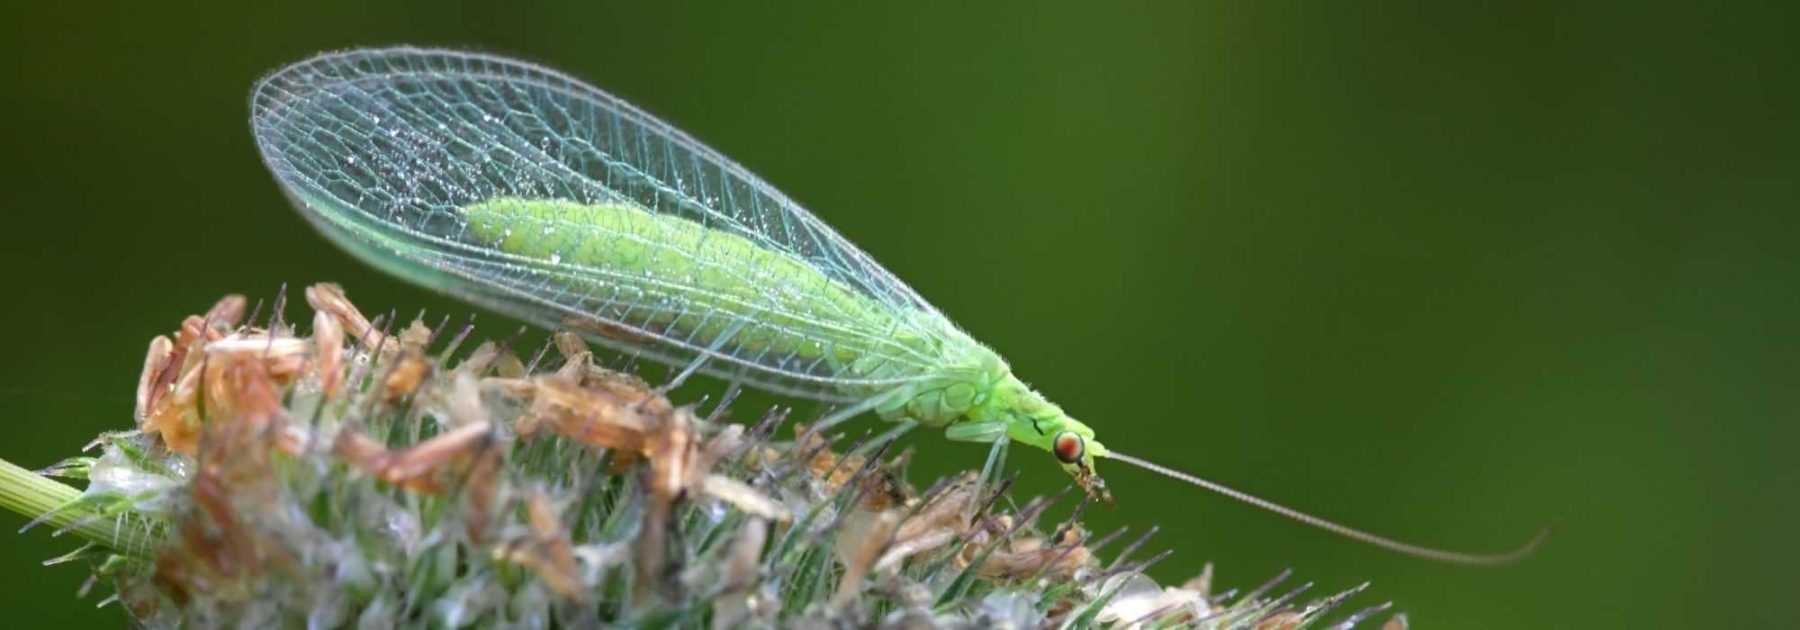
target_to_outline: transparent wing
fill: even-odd
[[[607,329],[603,342],[677,365],[708,354],[706,371],[782,392],[824,399],[843,399],[927,376],[941,368],[934,346],[959,342],[960,333],[910,288],[799,205],[743,168],[663,122],[595,88],[546,68],[497,57],[435,50],[383,49],[326,54],[282,69],[259,83],[252,96],[252,128],[263,158],[302,213],[332,239],[381,268],[548,327],[590,321]],[[496,198],[555,199],[585,204],[626,204],[742,236],[758,246],[802,261],[893,316],[884,320],[842,311],[843,300],[820,300],[799,312],[792,296],[818,287],[772,286],[729,311],[680,298],[680,278],[649,282],[606,270],[512,256],[473,236],[461,209]],[[830,341],[858,340],[863,355],[874,354],[881,368],[851,370],[845,364],[737,346],[731,337],[748,336],[770,319],[789,322],[783,332],[800,336],[828,328]],[[593,226],[529,225],[578,248],[584,239],[655,238],[651,235],[607,234]],[[688,260],[732,273],[749,282],[783,282],[754,268],[754,261]],[[695,248],[672,256],[704,256],[707,250]],[[707,325],[669,326],[671,321],[701,321]]]

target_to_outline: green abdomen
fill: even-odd
[[[896,336],[900,314],[827,275],[802,259],[758,245],[745,237],[679,217],[652,213],[627,204],[590,205],[558,200],[530,200],[502,198],[464,208],[471,241],[543,263],[557,277],[555,290],[567,290],[564,305],[586,304],[595,318],[640,334],[702,348],[718,347],[758,363],[798,371],[814,366],[812,373],[863,379],[902,376],[903,366],[882,360],[901,352],[933,352],[922,339]]]

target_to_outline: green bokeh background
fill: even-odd
[[[1512,568],[1475,569],[1434,565],[1351,543],[1137,471],[1105,468],[1122,502],[1090,519],[1095,527],[1162,525],[1157,544],[1177,551],[1152,574],[1176,582],[1213,560],[1226,586],[1249,586],[1288,566],[1326,590],[1374,581],[1364,605],[1392,598],[1421,627],[1794,626],[1795,410],[1800,401],[1799,295],[1795,16],[1784,9],[1526,5],[1475,8],[1374,4],[899,6],[450,6],[418,2],[253,8],[244,3],[42,3],[8,9],[0,33],[4,228],[0,456],[33,468],[71,454],[98,431],[126,427],[145,342],[228,291],[267,297],[280,285],[336,279],[370,310],[468,309],[372,272],[316,236],[286,204],[258,159],[247,129],[247,91],[260,74],[324,49],[395,43],[445,45],[514,54],[571,72],[651,110],[762,174],[885,263],[1118,449],[1181,467],[1333,518],[1412,540],[1481,550],[1508,547],[1552,520],[1559,530],[1540,554]],[[10,535],[24,518],[0,515],[0,609],[16,627],[120,626],[122,613],[73,598],[84,570],[36,564],[74,545],[39,531]],[[977,464],[983,448],[921,439],[923,477]],[[1066,483],[1049,461],[1020,455],[1026,492],[1053,491]]]

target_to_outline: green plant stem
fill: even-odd
[[[119,538],[114,518],[92,518],[93,513],[85,507],[71,504],[82,496],[81,491],[0,458],[0,506],[32,519],[43,518],[43,523],[57,529],[67,528],[84,538],[102,545],[113,546]]]

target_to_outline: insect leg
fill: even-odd
[[[745,326],[744,320],[739,320],[717,338],[704,352],[700,353],[678,374],[668,382],[656,389],[658,394],[665,394],[679,386],[689,378]]]
[[[822,434],[832,427],[862,413],[876,409],[894,397],[902,395],[905,391],[902,387],[888,392],[872,396],[862,401],[835,411],[826,415],[810,426],[800,438],[797,443],[806,444],[812,435]]]
[[[985,493],[987,487],[1003,473],[1008,446],[1011,441],[1006,434],[1000,433],[994,440],[981,474],[977,481],[975,491],[976,503],[971,504],[976,511],[971,517],[978,516],[983,507],[988,503]]]
[[[1008,425],[1007,421],[994,421],[980,422],[966,421],[950,425],[945,430],[945,437],[950,440],[968,442],[989,443],[1006,437]]]
[[[1004,421],[994,421],[978,422],[966,421],[950,425],[945,431],[946,438],[955,441],[991,443],[992,447],[976,485],[975,496],[981,498],[991,480],[1003,470],[1006,451],[1010,441],[1007,433],[1008,423]]]
[[[850,453],[850,455],[866,455],[888,442],[896,440],[917,427],[918,423],[909,419],[899,421],[895,427],[867,442]]]

